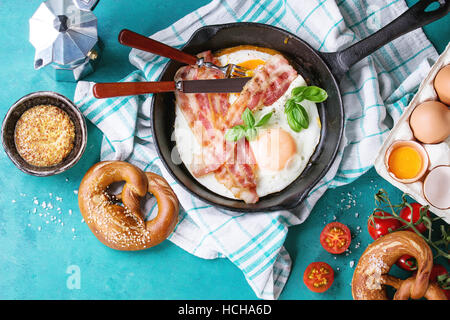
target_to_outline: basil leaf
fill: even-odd
[[[304,95],[297,95],[299,96],[295,96],[291,99],[296,103],[299,103],[303,101],[304,99],[305,101],[305,99]]]
[[[257,129],[254,127],[250,127],[245,130],[245,135],[248,141],[250,141],[256,138],[257,134]]]
[[[287,120],[289,125],[292,130],[296,132],[300,132],[302,129],[302,127],[299,121],[299,112],[295,110],[297,110],[297,108],[293,108],[288,112],[287,113]]]
[[[300,123],[303,128],[307,129],[309,127],[309,123],[310,123],[308,114],[306,110],[302,105],[299,104],[297,105],[298,109],[302,115],[301,118]]]
[[[241,125],[238,125],[228,130],[225,135],[225,139],[229,141],[237,141],[244,137],[245,133],[245,127]]]
[[[272,110],[271,112],[270,112],[266,114],[256,123],[255,127],[260,127],[264,125],[269,121],[273,114]]]
[[[287,113],[287,117],[288,123],[292,130],[296,132],[301,132],[302,128],[307,129],[309,126],[309,117],[307,112],[304,107],[299,104],[297,104]]]
[[[244,122],[247,127],[254,127],[255,123],[255,119],[250,109],[246,108],[242,115],[242,118]]]
[[[309,86],[304,90],[302,94],[306,100],[308,100],[314,102],[322,102],[326,100],[328,96],[326,91],[316,86]]]
[[[300,86],[293,89],[291,93],[292,97],[286,101],[285,108],[285,112],[287,116],[287,120],[289,125],[293,131],[298,132],[302,130],[302,128],[306,129],[309,127],[310,121],[309,116],[306,110],[300,103],[304,100],[308,100],[314,102],[321,102],[325,101],[329,97],[326,91],[316,86]]]
[[[294,88],[291,93],[291,94],[293,97],[303,95],[303,92],[309,87],[305,86],[300,86],[295,88]]]
[[[288,99],[285,104],[285,113],[289,113],[293,107],[294,108],[295,108],[295,104],[296,104],[294,100],[293,99],[293,98],[289,99]]]

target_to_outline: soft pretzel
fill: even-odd
[[[399,279],[389,275],[383,275],[381,280],[384,285],[389,285],[397,290],[394,296],[394,300],[406,300],[410,298],[411,291],[411,287],[415,282],[415,277],[411,277],[405,280]],[[432,283],[430,282],[425,292],[424,297],[428,300],[448,300],[444,292],[441,288],[438,283],[434,282]]]
[[[443,296],[435,292],[441,290],[433,285],[429,287],[429,278],[431,270],[433,266],[433,257],[432,252],[425,240],[415,233],[410,231],[396,231],[383,236],[369,245],[362,255],[354,271],[352,282],[352,294],[354,299],[359,300],[384,300],[388,299],[384,285],[390,285],[398,289],[393,299],[419,299],[425,296],[427,298],[438,298]],[[396,280],[387,274],[394,263],[404,254],[410,255],[416,259],[418,268],[416,277],[405,280]]]
[[[96,164],[89,169],[81,181],[78,194],[79,207],[84,219],[96,237],[103,243],[109,247],[120,250],[142,250],[157,245],[167,238],[173,231],[178,221],[178,214],[179,206],[177,197],[164,178],[150,172],[145,173],[134,165],[121,161],[104,161]],[[158,206],[158,215],[150,221],[145,221],[140,201],[149,192],[155,196]],[[121,193],[115,200],[106,190],[113,182],[126,181]],[[118,198],[123,205],[117,202]]]

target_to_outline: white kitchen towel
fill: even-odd
[[[345,111],[345,132],[336,160],[327,174],[313,189],[300,208],[292,212],[286,211],[250,214],[230,212],[216,208],[195,198],[174,181],[165,169],[155,150],[150,125],[150,102],[153,95],[146,95],[96,100],[92,94],[92,82],[79,82],[74,99],[84,115],[104,133],[101,151],[101,160],[124,160],[132,163],[147,171],[153,171],[161,174],[167,179],[179,198],[182,208],[179,222],[173,234],[168,239],[193,255],[207,259],[227,257],[241,270],[257,297],[264,299],[277,299],[289,277],[291,266],[291,260],[283,245],[289,227],[304,222],[317,201],[327,189],[350,183],[371,168],[377,152],[394,121],[399,117],[428,71],[431,62],[437,59],[437,53],[420,28],[392,42],[353,66],[340,82]],[[196,30],[205,25],[245,21],[264,23],[279,27],[298,35],[316,49],[325,52],[332,52],[346,47],[369,35],[394,19],[408,8],[404,0],[383,1],[379,0],[364,1],[282,0],[251,1],[246,0],[214,0],[150,37],[180,49]],[[130,61],[138,69],[121,81],[156,81],[168,59],[134,49],[130,52]],[[156,213],[157,207],[155,202],[148,212],[149,219]]]

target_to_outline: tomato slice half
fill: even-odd
[[[314,292],[320,293],[324,292],[329,289],[332,284],[334,280],[334,271],[331,266],[324,262],[314,262],[307,266],[303,276],[303,280],[308,289]]]
[[[339,254],[344,252],[350,246],[351,240],[351,234],[349,228],[345,225],[341,223],[337,222],[332,222],[325,226],[320,235],[320,242],[324,249],[329,252],[333,254]]]

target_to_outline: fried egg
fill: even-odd
[[[281,191],[299,177],[307,165],[319,142],[321,133],[321,122],[316,104],[305,100],[301,103],[308,114],[310,121],[308,128],[295,133],[289,126],[284,110],[286,101],[291,97],[291,92],[294,88],[308,85],[303,77],[299,74],[283,95],[270,106],[265,106],[260,110],[253,112],[256,122],[266,114],[272,112],[272,117],[264,126],[258,129],[258,136],[249,143],[257,165],[256,174],[257,178],[256,182],[257,186],[256,191],[259,197]],[[252,76],[254,71],[261,66],[274,54],[279,52],[270,49],[248,46],[241,46],[219,51],[216,56],[222,65],[229,63],[238,64],[248,69],[247,75]],[[200,154],[202,150],[190,128],[179,106],[177,104],[173,138],[176,143],[176,153],[189,170],[195,154]],[[234,194],[215,178],[214,172],[195,179],[208,189],[225,197],[235,199]],[[230,105],[232,104],[239,94],[229,94]]]
[[[310,121],[308,128],[297,132],[293,131],[289,126],[286,115],[284,111],[286,101],[291,97],[291,92],[294,88],[307,85],[304,79],[299,75],[291,84],[286,93],[270,106],[266,106],[261,110],[254,113],[255,119],[259,119],[268,112],[274,112],[268,123],[259,131],[256,139],[250,141],[250,145],[258,165],[257,172],[257,193],[259,197],[280,191],[285,188],[300,176],[311,158],[320,139],[321,125],[316,103],[305,101],[301,103],[308,114]]]

